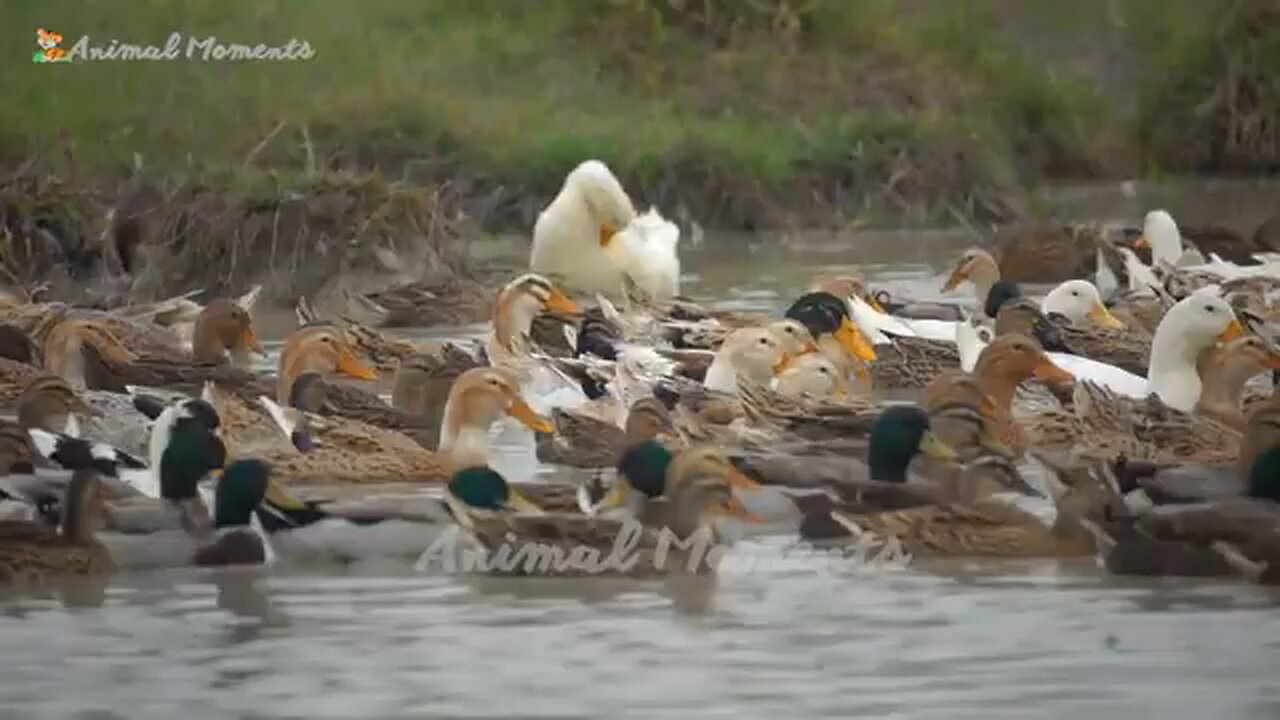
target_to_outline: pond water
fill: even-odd
[[[391,566],[305,570],[172,571],[117,576],[104,591],[71,586],[52,596],[0,595],[0,715],[18,717],[339,717],[463,716],[624,717],[895,717],[950,718],[1119,716],[1266,719],[1280,717],[1278,593],[1242,584],[1116,580],[1089,562],[911,564],[907,569],[854,570],[805,560],[726,570],[714,582],[492,581]],[[759,239],[715,238],[685,252],[687,294],[727,307],[777,310],[818,272],[858,271],[896,295],[936,299],[947,261],[978,237],[969,229]],[[1093,188],[1056,195],[1066,215],[1141,219],[1142,193]],[[499,465],[519,475],[550,474],[532,462],[528,435],[504,429]],[[1242,230],[1254,225],[1277,193],[1257,191],[1259,206],[1238,199],[1257,190],[1250,184],[1228,194]],[[760,538],[741,544],[743,553],[781,552],[782,538]],[[478,327],[410,335],[469,335]],[[1199,188],[1209,205],[1223,207],[1212,188]]]

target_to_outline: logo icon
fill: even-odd
[[[32,58],[32,63],[65,62],[69,61],[66,50],[58,47],[63,41],[63,36],[57,32],[47,31],[43,28],[36,28],[36,43],[39,49],[34,52]]]

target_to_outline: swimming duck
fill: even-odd
[[[617,234],[637,217],[634,206],[618,180],[602,161],[589,160],[580,164],[567,176],[559,193],[540,214],[534,226],[530,270],[541,275],[556,275],[571,287],[584,291],[618,294],[622,286],[622,268],[618,267],[608,251]]]
[[[76,471],[66,489],[59,529],[55,530],[40,522],[14,520],[0,521],[0,584],[15,585],[37,584],[56,576],[88,576],[110,574],[116,566],[109,551],[96,537],[96,527],[104,509],[102,489],[96,469],[87,468]]]
[[[720,348],[707,372],[704,383],[708,390],[733,395],[737,395],[740,379],[760,384],[768,383],[775,373],[782,368],[787,358],[783,345],[773,331],[767,328],[744,328],[731,332]]]
[[[1100,243],[1126,241],[1125,237],[1117,235],[1114,228],[1090,223],[1040,223],[1014,225],[1002,229],[992,241],[999,259],[999,269],[1002,276],[1012,281],[1041,283],[1060,282],[1093,273],[1096,251]]]
[[[901,510],[875,513],[851,514],[833,511],[832,518],[847,528],[857,541],[875,546],[896,542],[914,557],[960,556],[965,557],[1069,557],[1088,556],[1096,550],[1093,536],[1082,522],[1100,519],[1110,506],[1112,495],[1096,483],[1078,479],[1069,484],[1063,481],[1068,476],[1052,466],[1045,480],[1057,510],[1052,522],[1047,523],[1038,516],[997,496],[982,497],[969,502],[928,505]]]
[[[534,318],[544,312],[553,312],[575,315],[581,314],[581,308],[549,280],[537,274],[529,273],[515,278],[500,291],[493,306],[493,327],[485,343],[485,351],[490,363],[495,366],[506,365],[512,366],[527,359],[533,348],[530,339],[530,332]]]
[[[819,398],[835,395],[848,395],[852,390],[844,374],[838,366],[822,353],[811,353],[792,358],[771,382],[770,386],[772,390],[786,397],[796,397],[805,396]]]
[[[952,268],[941,289],[944,294],[952,292],[966,281],[973,283],[976,298],[979,304],[985,304],[992,288],[1001,278],[1001,271],[994,257],[988,252],[979,248],[970,248],[961,254]]]
[[[970,449],[977,447],[974,441],[975,423],[981,420],[992,424],[989,434],[998,438],[1018,454],[1026,447],[1025,438],[1013,416],[1013,403],[1015,392],[1020,384],[1033,378],[1046,383],[1071,383],[1074,377],[1053,362],[1035,341],[1020,335],[1004,335],[996,338],[980,354],[971,377],[955,374],[940,376],[925,389],[933,424],[943,441],[965,456]],[[957,406],[973,411],[960,416],[954,412]]]
[[[1203,351],[1197,361],[1197,373],[1202,381],[1202,391],[1193,413],[1212,417],[1231,427],[1242,430],[1246,427],[1246,419],[1242,400],[1246,384],[1250,379],[1267,370],[1280,370],[1280,350],[1273,344],[1251,333],[1211,347]]]
[[[255,513],[270,495],[279,496],[279,490],[271,482],[271,467],[264,462],[254,459],[242,459],[228,464],[216,485],[213,504],[212,535],[195,549],[191,556],[191,564],[203,567],[217,567],[235,565],[262,565],[273,561],[275,556],[265,531],[253,521]]]
[[[483,322],[491,316],[493,289],[478,281],[450,273],[434,278],[419,280],[380,291],[348,298],[348,305],[358,307],[366,317],[376,317],[378,321],[370,324],[381,327],[431,327],[439,325],[459,325]]]
[[[40,364],[35,346],[23,331],[11,325],[0,323],[0,407],[8,407],[18,398],[30,381],[40,374]]]
[[[377,372],[359,360],[346,334],[336,327],[322,324],[302,327],[288,336],[280,353],[275,395],[277,403],[288,404],[298,377],[306,373],[314,373],[322,376],[333,373],[338,373],[360,380],[377,379]],[[339,404],[340,400],[336,396],[326,399],[335,404]],[[361,397],[361,406],[367,405]]]
[[[404,360],[420,352],[420,348],[415,343],[388,335],[368,325],[346,317],[330,319],[321,316],[304,296],[299,299],[294,311],[300,328],[327,327],[345,337],[358,356],[366,360],[380,373],[393,373]]]
[[[1165,264],[1171,267],[1203,264],[1206,255],[1217,255],[1227,263],[1235,265],[1258,265],[1259,261],[1253,253],[1268,252],[1272,249],[1256,241],[1247,240],[1238,234],[1225,228],[1209,227],[1194,229],[1188,228],[1184,233],[1168,211],[1155,208],[1144,215],[1142,233],[1135,243],[1135,248],[1151,250],[1153,264]],[[1184,247],[1184,236],[1195,244],[1194,248]]]
[[[103,418],[103,413],[77,394],[66,381],[56,375],[39,375],[30,381],[17,402],[17,422],[25,429],[35,428],[79,436],[84,418]]]
[[[847,302],[828,292],[810,292],[795,300],[785,313],[786,318],[796,320],[805,325],[817,342],[823,354],[840,368],[852,370],[875,360],[876,355],[872,345],[853,322]]]
[[[552,419],[555,429],[553,433],[537,433],[536,455],[539,461],[588,468],[613,466],[621,453],[631,446],[673,431],[672,417],[666,406],[652,396],[635,400],[628,410],[624,427],[620,428],[616,425],[582,413],[557,408],[553,410]]]

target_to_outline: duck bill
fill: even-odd
[[[601,224],[598,231],[598,238],[599,246],[603,248],[607,248],[617,233],[616,229],[609,225]]]
[[[1136,249],[1150,249],[1150,242],[1148,238],[1145,234],[1141,234],[1134,242],[1132,246]]]
[[[1227,342],[1243,335],[1244,329],[1238,319],[1233,318],[1226,328],[1216,338],[1222,342]]]
[[[761,489],[761,484],[752,479],[731,465],[727,473],[727,478],[731,487],[742,490],[750,490],[752,491]]]
[[[376,371],[370,367],[364,364],[349,350],[344,350],[339,357],[337,364],[337,369],[340,373],[353,378],[364,380],[376,380],[378,376]]]
[[[1070,383],[1074,381],[1074,377],[1071,373],[1055,364],[1046,356],[1042,356],[1035,368],[1033,372],[1033,377],[1038,380],[1048,383]]]
[[[540,415],[522,398],[516,397],[508,407],[506,413],[530,429],[536,432],[548,433],[554,431],[554,426],[550,420]]]
[[[246,327],[241,333],[236,344],[242,348],[247,348],[261,356],[266,357],[267,351],[260,341],[252,327]]]
[[[552,288],[546,304],[548,310],[556,312],[574,315],[582,314],[582,310],[579,305],[558,288]]]
[[[784,352],[781,356],[778,361],[771,366],[772,371],[775,376],[782,374],[785,370],[793,364],[794,359],[792,355]]]
[[[519,513],[526,514],[545,515],[546,513],[542,508],[519,492],[514,488],[510,488],[510,493],[507,504],[509,508]]]
[[[264,497],[264,501],[279,509],[287,511],[293,511],[304,510],[307,506],[301,501],[290,495],[274,481],[269,481]]]
[[[1093,306],[1088,313],[1087,317],[1090,322],[1100,327],[1114,329],[1122,329],[1126,327],[1124,323],[1118,319],[1100,302],[1095,302]]]
[[[968,279],[969,275],[967,266],[963,265],[959,265],[951,271],[940,291],[944,293],[949,293],[955,290],[964,282]]]
[[[874,297],[868,294],[864,300],[866,304],[870,306],[872,309],[881,314],[887,314],[882,305]]]
[[[865,362],[870,362],[876,360],[876,354],[872,346],[848,317],[843,317],[839,328],[835,331],[834,335],[837,341],[846,353]]]
[[[953,460],[957,457],[955,451],[940,439],[931,431],[925,431],[920,440],[918,446],[919,451],[928,457],[939,460]]]
[[[630,492],[628,483],[623,480],[619,477],[611,486],[609,490],[606,494],[594,507],[594,512],[624,507],[627,504]]]

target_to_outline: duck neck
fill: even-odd
[[[1000,274],[998,268],[981,262],[971,270],[969,279],[973,283],[975,290],[975,297],[980,304],[985,304],[993,287],[1000,279]]]
[[[1162,322],[1153,339],[1148,377],[1150,391],[1155,393],[1168,406],[1183,412],[1192,412],[1200,397],[1203,385],[1195,366],[1200,349],[1194,347],[1166,324]]]
[[[451,396],[446,403],[438,448],[440,452],[448,454],[456,467],[487,465],[489,452],[489,423],[480,423],[464,416],[465,399]]]
[[[204,317],[199,317],[195,323],[192,336],[192,356],[194,361],[201,364],[222,364],[227,362],[228,356],[217,325]]]
[[[1025,378],[1011,376],[1001,365],[998,358],[991,353],[980,355],[972,373],[983,390],[991,399],[999,410],[1009,413],[1018,386]]]
[[[890,448],[880,447],[873,438],[868,455],[868,463],[871,480],[876,481],[903,483],[907,481],[907,472],[911,458],[904,456]]]
[[[1239,430],[1244,430],[1246,422],[1241,406],[1245,383],[1260,371],[1247,363],[1232,363],[1228,361],[1213,367],[1201,368],[1205,371],[1200,373],[1202,384],[1201,394],[1196,406],[1196,411],[1213,417]]]
[[[498,303],[494,314],[493,327],[494,336],[498,344],[511,353],[526,350],[533,322],[540,309],[537,299],[523,294],[518,294],[509,301],[504,297]]]
[[[738,390],[738,372],[733,360],[731,352],[722,348],[715,356],[705,376],[704,385],[707,389],[725,393],[736,394]]]

